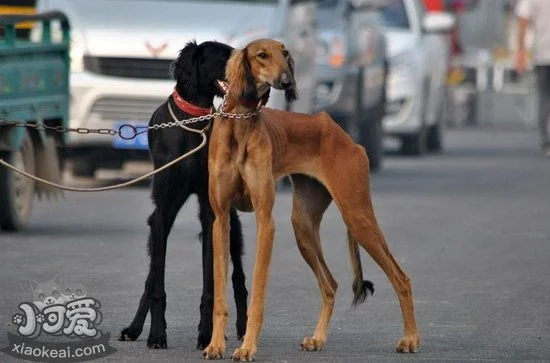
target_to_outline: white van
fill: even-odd
[[[277,38],[286,44],[295,60],[295,75],[300,98],[291,110],[302,112],[312,112],[315,63],[315,31],[316,5],[314,0],[235,0],[231,1],[211,0],[37,0],[37,11],[60,10],[66,14],[72,27],[71,74],[70,80],[71,96],[70,127],[99,128],[112,128],[125,123],[141,126],[147,125],[152,113],[172,91],[174,83],[169,74],[169,66],[185,43],[194,39],[199,43],[208,40],[217,40],[238,48],[257,38]],[[132,142],[119,142],[111,136],[70,134],[67,156],[72,160],[74,175],[93,176],[98,168],[121,168],[124,162],[131,160],[149,160],[146,137],[137,138]],[[269,106],[280,109],[288,109],[282,92],[272,91]]]

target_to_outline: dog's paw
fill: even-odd
[[[211,340],[211,336],[212,332],[210,331],[203,331],[199,330],[199,333],[197,341],[197,347],[196,345],[197,350],[202,350],[206,348],[209,344]]]
[[[135,341],[140,335],[142,331],[141,329],[134,328],[130,327],[126,327],[128,328],[123,329],[120,334],[118,340],[121,341]]]
[[[396,352],[401,353],[415,353],[418,351],[419,347],[419,338],[418,334],[412,334],[410,335],[406,335],[399,340],[396,347]]]
[[[164,334],[158,335],[149,335],[148,339],[147,340],[147,347],[150,349],[166,349],[167,347],[167,338],[165,332]]]
[[[240,348],[236,349],[231,358],[234,361],[242,361],[249,362],[254,361],[256,352],[256,348],[246,348],[241,346]]]
[[[326,342],[324,340],[318,339],[311,337],[306,337],[301,345],[301,349],[305,351],[319,351],[323,349],[325,345]]]
[[[237,339],[238,341],[242,341],[244,338],[246,331],[246,321],[242,322],[237,321],[236,326],[237,335]]]
[[[225,343],[215,344],[211,342],[204,350],[203,353],[203,357],[208,360],[215,359],[222,359],[225,351]]]

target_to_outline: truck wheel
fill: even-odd
[[[20,230],[25,227],[31,212],[35,188],[34,180],[28,178],[12,171],[0,166],[0,228],[9,231],[15,231]],[[31,174],[34,174],[35,168],[35,163],[33,145],[32,141],[28,133],[25,133],[21,147],[14,151],[0,152],[1,157],[7,162]]]
[[[424,88],[423,93],[422,102],[423,102],[419,117],[422,123],[422,124],[416,133],[406,134],[401,137],[401,154],[409,156],[421,156],[426,152],[427,134],[428,133],[426,124],[427,102],[429,95],[428,91],[429,89],[429,84],[427,80],[425,80],[423,88]]]
[[[438,107],[437,114],[437,119],[435,124],[428,127],[427,131],[426,140],[426,147],[429,152],[437,153],[441,153],[444,148],[444,131],[445,127],[447,114],[446,106],[447,100],[447,91],[445,91],[443,96],[443,100]]]
[[[426,131],[425,127],[421,127],[421,129],[417,133],[405,135],[401,136],[401,154],[409,156],[420,156],[425,153],[426,141]]]
[[[360,71],[357,94],[355,119],[358,131],[358,143],[365,148],[369,161],[369,168],[371,172],[377,172],[382,168],[384,152],[382,142],[383,138],[382,127],[382,122],[385,112],[385,86],[383,92],[383,96],[379,104],[368,109],[363,109],[364,75],[365,70],[362,68]]]
[[[363,121],[361,125],[359,125],[360,139],[360,143],[366,150],[369,161],[369,165],[370,171],[375,172],[379,171],[382,167],[384,154],[383,145],[382,119],[383,111],[379,112],[375,107],[372,113],[374,117],[366,117]],[[369,115],[369,112],[365,113]]]
[[[443,144],[442,125],[439,121],[434,125],[430,126],[428,129],[426,139],[426,146],[428,151],[435,153],[439,153],[443,151]]]

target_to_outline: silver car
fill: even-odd
[[[293,56],[300,100],[291,107],[294,111],[311,112],[313,105],[315,41],[315,4],[314,0],[122,0],[37,0],[37,11],[60,10],[66,14],[71,24],[71,98],[70,127],[101,128],[112,128],[125,123],[142,126],[147,124],[152,113],[172,91],[174,83],[169,74],[169,65],[187,41],[196,39],[198,43],[208,40],[217,40],[239,48],[254,39],[266,37],[279,39],[286,44]],[[93,176],[97,168],[120,168],[126,160],[149,159],[146,135],[131,142],[101,135],[72,135],[68,141],[69,155],[73,162],[73,172],[78,175]],[[280,109],[288,109],[283,92],[272,91],[268,106]]]
[[[374,20],[372,12],[377,7],[376,2],[347,0],[317,0],[318,10],[317,52],[316,65],[317,86],[315,96],[315,111],[325,110],[359,143],[364,146],[368,154],[371,171],[379,170],[382,165],[383,156],[381,123],[385,113],[386,79],[387,70],[386,55],[386,39]]]
[[[443,151],[444,127],[444,107],[446,103],[446,84],[450,61],[450,43],[447,34],[455,24],[455,17],[447,13],[426,13],[422,0],[385,0],[387,5],[378,11],[379,21],[384,30],[388,40],[389,74],[387,93],[388,103],[387,114],[383,122],[385,134],[398,138],[401,142],[401,153],[408,155],[421,155],[426,151],[439,152]]]

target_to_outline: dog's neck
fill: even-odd
[[[241,95],[236,94],[230,91],[226,100],[227,110],[231,110],[236,113],[247,113],[255,110],[259,107],[265,105],[268,101],[270,93],[270,88],[271,87],[267,86],[266,90],[260,94],[262,95],[258,97],[250,98],[246,98]]]
[[[200,107],[206,108],[210,108],[213,104],[213,100],[215,95],[213,90],[191,89],[184,84],[177,82],[175,89],[182,98],[188,102]]]

